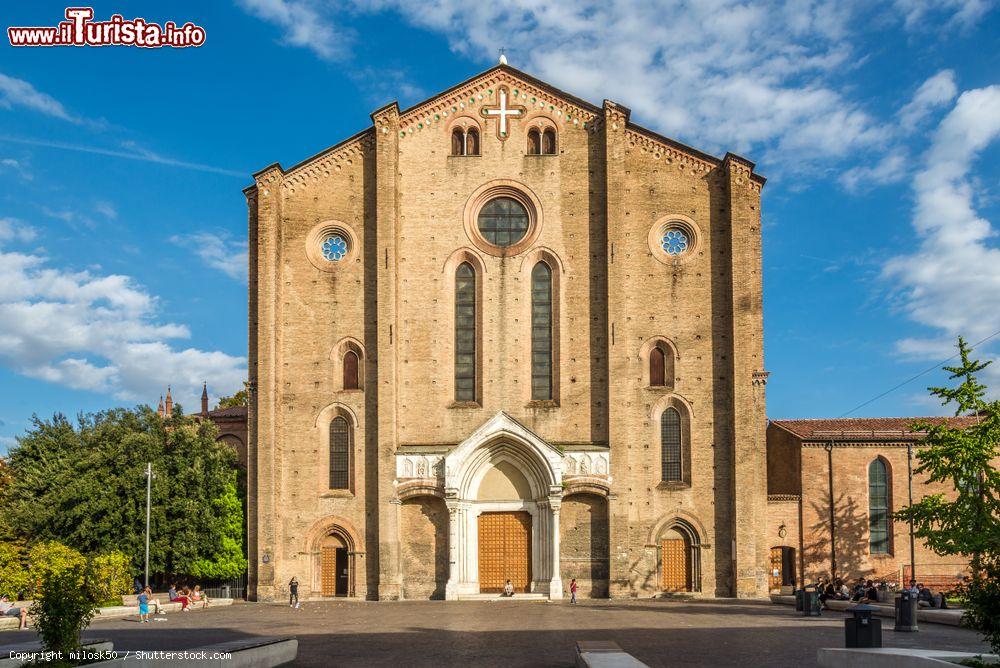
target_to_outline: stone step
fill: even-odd
[[[481,593],[477,594],[463,594],[458,597],[459,600],[495,601],[505,602],[528,601],[548,601],[548,595],[540,593],[517,593],[511,597],[504,597],[496,593]]]

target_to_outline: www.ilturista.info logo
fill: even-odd
[[[60,21],[56,27],[9,27],[7,31],[10,44],[15,47],[82,46],[134,46],[146,48],[172,47],[177,48],[202,46],[206,38],[205,29],[190,22],[178,26],[173,20],[160,25],[138,17],[130,20],[125,19],[119,14],[113,14],[108,21],[93,21],[94,12],[92,7],[70,7],[65,10],[66,21]]]

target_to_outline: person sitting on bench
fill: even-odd
[[[0,599],[0,617],[19,617],[19,631],[28,628],[27,621],[28,607],[15,607],[7,595],[3,595]]]

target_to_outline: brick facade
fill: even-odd
[[[922,434],[912,432],[909,427],[916,421],[942,418],[874,418],[868,419],[812,420],[778,420],[770,423],[767,430],[769,511],[768,542],[773,546],[790,546],[797,550],[797,570],[810,582],[835,570],[837,576],[847,578],[868,577],[899,581],[910,564],[909,528],[906,522],[892,521],[888,551],[884,553],[873,552],[870,543],[869,518],[869,466],[878,458],[886,465],[889,480],[888,499],[890,511],[897,511],[908,505],[908,445],[914,449],[913,469],[919,465],[915,457]],[[961,557],[936,555],[917,539],[914,552],[917,577],[941,587],[965,573],[966,562]],[[913,474],[913,500],[937,493],[952,495],[955,491],[944,485],[927,483],[926,475]],[[777,533],[780,525],[785,525],[787,534],[783,539]],[[951,418],[959,426],[973,418]],[[831,496],[833,508],[833,531],[831,536]]]
[[[455,522],[469,506],[447,482],[457,447],[490,423],[519,444],[503,456],[524,460],[529,483],[547,465],[549,489],[526,501],[537,506],[536,529],[550,540],[534,555],[553,588],[575,576],[593,594],[652,595],[660,592],[660,538],[679,531],[688,539],[697,594],[760,597],[767,589],[765,418],[761,293],[760,196],[763,179],[740,157],[714,158],[638,127],[629,120],[629,110],[608,100],[598,108],[502,64],[403,113],[393,104],[374,112],[370,128],[288,170],[275,164],[257,173],[248,190],[250,255],[249,541],[251,590],[258,599],[281,598],[289,578],[298,575],[304,597],[317,596],[320,542],[331,535],[351,544],[353,593],[360,598],[411,598],[438,595],[448,566],[455,567]],[[553,270],[553,398],[534,402],[531,395],[531,270],[541,260]],[[494,254],[476,238],[473,211],[479,194],[509,191],[528,202],[535,216],[524,245]],[[465,261],[477,275],[476,402],[455,402],[455,271]],[[683,481],[662,482],[659,416],[672,407],[684,417]],[[350,489],[329,489],[329,424],[339,416],[351,424]],[[649,387],[648,354],[654,345],[670,351],[673,374],[662,387]],[[688,251],[673,259],[657,247],[659,230],[676,223],[690,237]],[[527,132],[530,127],[556,128],[556,155],[526,155]],[[479,130],[482,155],[451,156],[451,133],[457,126]],[[501,136],[497,119],[481,110],[496,107],[501,89],[524,109]],[[334,231],[348,241],[347,257],[336,262],[323,261],[317,246]],[[360,389],[343,388],[343,358],[349,349],[361,359]]]

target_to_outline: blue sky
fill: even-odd
[[[282,0],[240,0],[230,2],[94,3],[97,20],[117,12],[159,23],[191,21],[206,28],[206,44],[186,49],[0,47],[0,453],[25,429],[32,413],[44,415],[155,401],[169,382],[178,400],[193,409],[204,378],[215,396],[237,390],[246,367],[246,208],[241,191],[252,172],[277,160],[287,167],[366,127],[370,111],[395,98],[405,107],[491,66],[504,46],[511,64],[598,104],[607,97],[632,108],[634,121],[718,156],[730,150],[753,159],[769,180],[764,192],[765,324],[769,414],[773,417],[837,417],[948,356],[955,335],[977,341],[1000,331],[1000,160],[1000,13],[990,0],[788,1],[505,3]],[[935,371],[857,410],[853,415],[908,415],[940,413],[922,389],[943,379]],[[66,6],[42,1],[5,6],[3,26],[56,25]],[[998,357],[999,335],[979,349],[982,357]],[[987,378],[1000,389],[1000,367]]]

